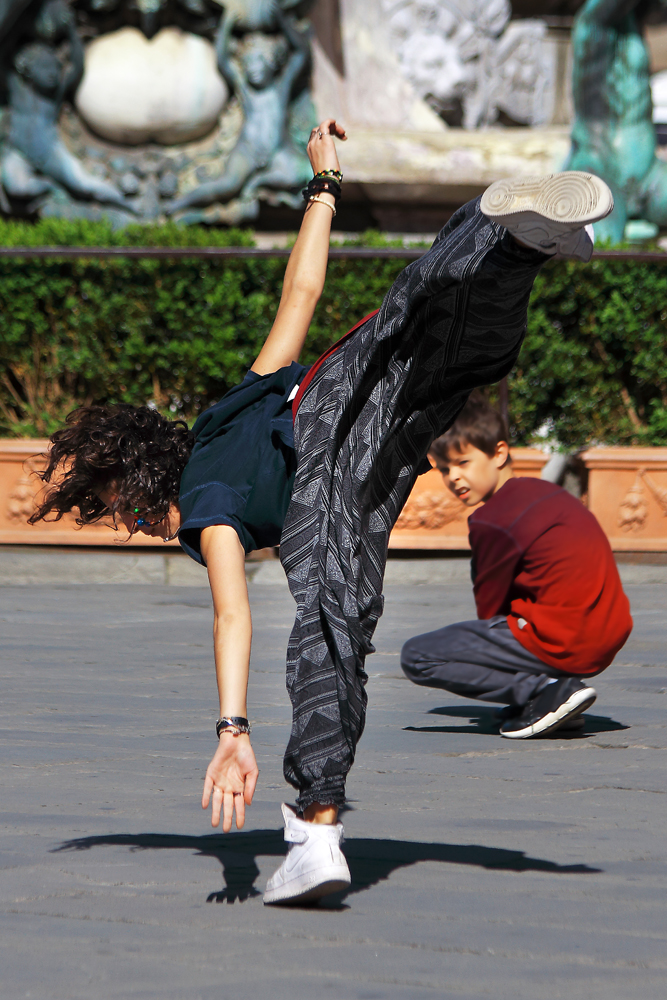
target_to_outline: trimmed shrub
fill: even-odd
[[[561,261],[546,266],[536,281],[529,310],[528,329],[519,359],[510,377],[510,410],[514,436],[521,442],[529,442],[540,427],[567,448],[576,448],[590,443],[659,445],[667,443],[667,269],[666,265],[604,259],[584,265]]]
[[[279,303],[285,259],[77,260],[4,258],[0,264],[0,435],[39,436],[50,434],[74,406],[91,402],[153,403],[164,412],[192,419],[242,378],[266,338]],[[592,442],[667,444],[667,268],[633,261],[597,260],[587,266],[562,261],[547,265],[535,283],[525,343],[509,381],[512,434],[518,444],[530,443],[539,432],[572,449]],[[35,225],[0,221],[0,241],[5,245],[158,245],[162,246],[253,245],[249,232],[163,226],[137,226],[115,233],[104,223],[45,220]],[[303,360],[308,365],[360,317],[378,307],[404,260],[333,260],[329,266],[326,289],[316,311]],[[364,234],[359,243],[386,246],[379,234]]]
[[[266,338],[278,308],[286,260],[282,258],[153,260],[4,258],[0,263],[0,434],[20,436],[49,435],[75,406],[92,402],[154,403],[162,411],[191,419],[243,378]],[[319,305],[304,354],[304,363],[311,363],[359,317],[376,308],[401,266],[401,261],[335,261],[330,264],[328,287]],[[34,227],[13,223],[0,224],[0,236],[7,245],[253,245],[250,233],[173,227],[137,228],[114,233],[103,224],[45,220]]]

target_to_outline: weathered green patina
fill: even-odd
[[[648,52],[637,15],[638,7],[645,11],[646,4],[635,0],[587,0],[576,19],[573,31],[573,51],[574,57],[573,90],[575,117],[572,133],[572,147],[565,169],[591,171],[604,179],[612,189],[615,201],[614,212],[595,227],[598,240],[621,241],[627,219],[642,218],[662,226],[667,224],[667,164],[656,157],[656,136],[653,124]]]

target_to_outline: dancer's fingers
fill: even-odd
[[[202,798],[202,808],[207,810],[211,795],[214,785],[213,779],[212,779],[207,772],[205,779]]]
[[[310,135],[307,150],[312,161],[313,154],[318,155],[322,147],[335,154],[335,148],[333,141],[334,137],[343,141],[347,139],[345,129],[337,123],[334,118],[324,120],[319,126],[312,129]]]
[[[217,827],[219,825],[223,798],[223,791],[217,786],[215,786],[213,791],[212,800],[212,808],[211,823],[213,827]]]
[[[234,806],[234,794],[230,791],[225,791],[222,796],[223,804],[223,819],[222,828],[225,833],[230,832],[232,825]]]
[[[234,794],[233,799],[236,812],[236,825],[239,830],[243,828],[245,820],[245,808],[244,795],[240,792]]]
[[[345,128],[338,123],[334,118],[330,118],[323,121],[317,130],[322,133],[322,136],[330,135],[344,141],[347,138]]]
[[[307,153],[315,174],[322,170],[339,170],[340,168],[333,135],[318,130],[312,133],[307,147]]]
[[[258,768],[253,771],[249,773],[245,778],[244,798],[247,805],[251,805],[259,774]]]

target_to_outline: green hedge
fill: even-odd
[[[43,435],[52,432],[75,405],[93,401],[152,402],[162,410],[191,419],[244,376],[264,340],[277,309],[285,259],[231,260],[39,260],[4,258],[0,263],[0,435]],[[575,447],[593,442],[657,444],[667,443],[667,267],[632,262],[597,261],[585,266],[561,262],[548,265],[537,280],[532,300],[527,338],[509,384],[513,436],[518,443],[529,443],[537,433],[548,434],[564,446]],[[252,245],[249,232],[175,227],[135,227],[115,234],[103,224],[47,220],[35,226],[0,222],[0,245]],[[309,363],[359,317],[377,307],[403,262],[376,260],[331,261],[324,295],[318,307],[303,362]],[[365,234],[361,242],[381,245],[378,234]]]
[[[536,282],[530,306],[527,335],[518,362],[510,378],[510,407],[516,440],[530,442],[538,429],[546,430],[564,446],[578,447],[592,443],[658,445],[667,444],[667,257],[664,265],[629,261],[595,260],[586,266],[564,261],[545,266]]]
[[[0,435],[39,435],[52,433],[75,405],[93,401],[152,402],[164,411],[192,419],[238,381],[250,367],[269,330],[278,306],[286,259],[76,260],[2,258],[0,269]],[[401,266],[401,262],[332,262],[327,289],[315,317],[303,362],[314,361],[355,319],[376,308]],[[140,226],[114,234],[103,224],[44,222],[33,228],[15,223],[0,224],[0,243],[10,245],[253,245],[250,233],[174,227],[148,229]]]

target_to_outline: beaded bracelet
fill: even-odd
[[[327,169],[318,172],[314,175],[314,179],[328,177],[332,177],[340,183],[343,179],[343,173],[339,170]]]

